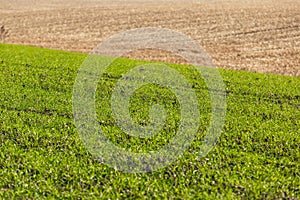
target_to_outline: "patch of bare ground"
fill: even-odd
[[[184,33],[197,40],[211,56],[219,67],[230,69],[246,70],[264,73],[274,73],[284,75],[300,76],[300,1],[296,0],[241,1],[169,1],[158,1],[154,3],[145,3],[145,1],[131,1],[125,3],[121,1],[99,1],[93,0],[83,1],[79,0],[75,1],[64,0],[48,1],[23,0],[21,4],[14,4],[15,1],[0,0],[0,25],[3,24],[9,31],[9,35],[5,39],[5,43],[23,44],[70,51],[89,52],[102,41],[111,35],[134,28],[145,27],[159,27],[173,29]],[[135,58],[180,63],[185,62],[182,58],[159,51],[153,51],[146,50],[131,53],[125,56]]]

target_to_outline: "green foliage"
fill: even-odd
[[[159,171],[146,174],[125,174],[108,167],[92,157],[85,148],[74,126],[72,112],[72,93],[77,71],[87,55],[13,45],[0,45],[0,100],[0,197],[5,199],[16,198],[112,198],[128,198],[132,199],[141,198],[211,199],[220,198],[235,199],[246,198],[250,199],[263,198],[300,198],[300,77],[287,77],[275,75],[250,73],[242,71],[220,70],[226,84],[227,100],[227,114],[223,132],[216,147],[204,158],[197,158],[197,151],[201,145],[200,139],[202,134],[207,128],[210,117],[210,108],[207,87],[192,67],[180,65],[170,65],[187,77],[197,93],[201,107],[201,125],[198,137],[185,155],[173,164]],[[176,99],[168,90],[154,86],[147,86],[142,90],[136,91],[131,105],[132,117],[138,123],[148,123],[149,103],[159,103],[165,106],[168,111],[167,125],[157,137],[145,140],[129,137],[116,127],[109,106],[109,99],[112,89],[123,72],[146,61],[136,61],[125,59],[118,59],[99,82],[97,96],[98,120],[108,136],[115,144],[133,151],[148,151],[163,147],[176,132],[180,108]]]

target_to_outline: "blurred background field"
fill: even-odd
[[[209,0],[189,1],[176,0],[174,1],[160,0],[153,2],[141,0],[114,1],[102,0],[78,0],[74,1],[68,0],[43,1],[29,0],[0,0],[0,24],[4,25],[10,34],[4,39],[6,43],[22,44],[71,51],[88,53],[105,38],[129,29],[143,27],[160,27],[172,29],[185,33],[198,41],[212,57],[218,66],[227,69],[239,69],[257,72],[296,76],[300,76],[300,0],[266,0],[262,1],[256,0],[227,1],[223,0],[207,1]],[[151,60],[160,57],[161,61],[180,62],[176,57],[161,55],[161,52],[133,52],[129,57],[134,58]]]

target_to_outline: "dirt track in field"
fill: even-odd
[[[300,0],[267,0],[261,2],[257,0],[225,1],[218,0],[214,1],[203,0],[197,1],[158,1],[151,3],[140,0],[126,2],[122,1],[76,0],[57,0],[49,2],[45,0],[0,0],[0,25],[3,24],[10,33],[5,39],[5,43],[23,44],[72,51],[89,52],[98,44],[106,38],[114,34],[134,28],[147,27],[159,27],[172,29],[185,33],[198,41],[212,57],[217,66],[229,69],[238,69],[266,73],[273,73],[285,75],[300,76]],[[163,52],[146,50],[148,51],[140,51],[126,55],[134,58],[158,60],[182,63],[182,59]]]

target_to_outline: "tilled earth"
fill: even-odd
[[[152,3],[141,0],[132,1],[114,1],[78,0],[74,1],[68,0],[57,0],[49,2],[45,0],[0,0],[0,25],[4,25],[5,29],[9,32],[2,42],[9,43],[30,45],[63,50],[82,52],[89,52],[107,37],[130,29],[144,27],[156,27],[167,28],[181,32],[195,39],[203,46],[213,59],[218,67],[265,73],[273,73],[285,75],[300,76],[300,0],[270,0],[260,1],[256,0],[226,1],[217,0],[213,1],[202,0],[198,1],[156,1]],[[140,59],[146,59],[180,63],[185,62],[182,58],[163,51],[147,50],[133,52],[124,56]]]

